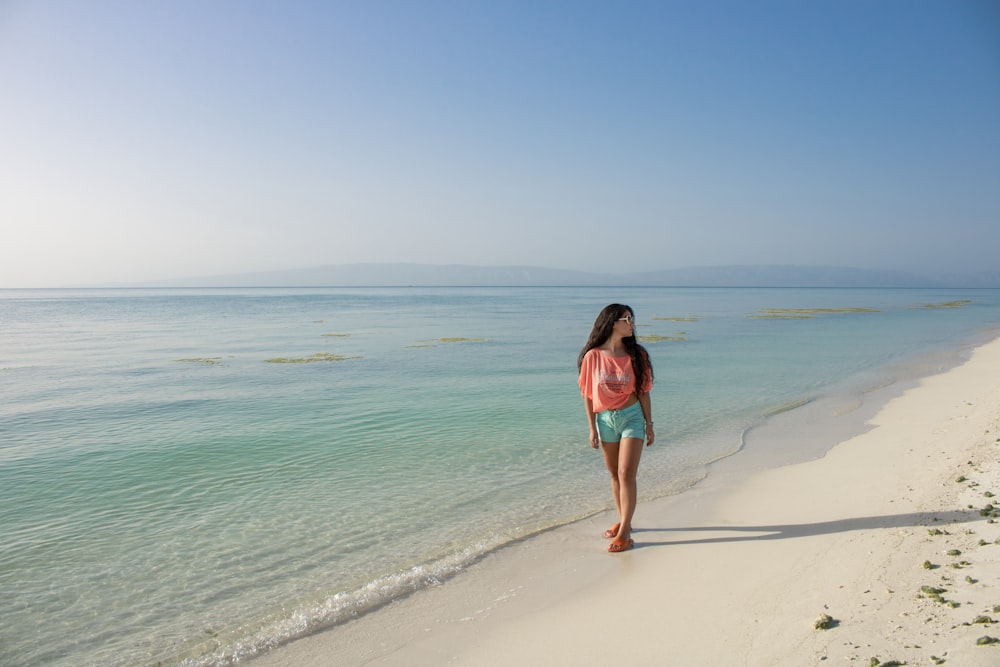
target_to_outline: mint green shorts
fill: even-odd
[[[640,402],[636,402],[632,405],[619,410],[608,410],[598,413],[595,419],[601,442],[617,443],[623,438],[634,438],[645,439],[645,421]]]

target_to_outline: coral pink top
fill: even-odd
[[[627,403],[632,393],[636,391],[634,373],[631,358],[627,356],[619,357],[610,356],[595,348],[587,352],[584,357],[578,382],[581,390],[581,395],[592,400],[594,413],[614,409],[619,409]],[[652,387],[651,379],[647,378],[645,385],[642,389],[643,393],[648,393]]]

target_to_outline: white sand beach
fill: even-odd
[[[714,465],[707,479],[686,493],[638,505],[634,551],[607,555],[601,532],[615,520],[606,514],[532,537],[493,554],[454,579],[354,621],[289,644],[253,661],[255,667],[318,665],[575,665],[598,664],[665,665],[871,665],[873,657],[883,664],[987,666],[1000,664],[1000,643],[979,646],[980,637],[1000,638],[1000,591],[1000,526],[983,510],[1000,499],[1000,453],[1000,338],[974,350],[966,363],[923,380],[879,409],[864,433],[843,441],[818,460],[751,472],[737,465]],[[831,628],[814,627],[821,615],[829,615]]]

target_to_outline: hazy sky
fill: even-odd
[[[991,0],[586,1],[450,0],[260,1],[0,0],[0,287],[52,286],[159,279],[357,262],[516,264],[614,272],[720,264],[820,264],[917,271],[1000,270],[1000,4]]]

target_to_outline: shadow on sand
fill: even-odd
[[[950,524],[973,522],[982,518],[977,510],[962,511],[909,513],[905,514],[850,518],[822,522],[798,524],[744,526],[740,525],[699,526],[668,528],[633,528],[633,534],[643,534],[642,540],[636,539],[636,547],[643,547],[773,540],[789,539],[855,531],[924,526],[930,528],[936,527],[943,528]],[[720,533],[720,535],[672,540],[654,541],[646,539],[656,533]]]

